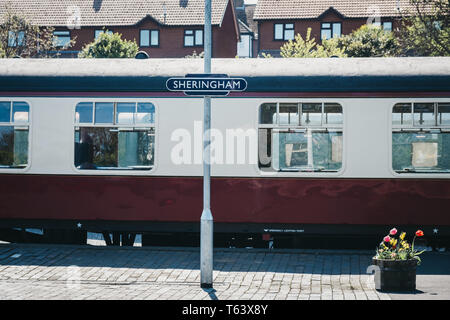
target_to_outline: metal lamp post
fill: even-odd
[[[210,208],[210,146],[209,148],[211,136],[210,134],[211,120],[211,96],[204,96],[203,146],[203,211],[201,216],[200,239],[200,250],[201,284],[201,288],[212,288],[213,282],[213,217]],[[212,37],[211,22],[211,0],[205,0],[204,42],[204,74],[211,74],[211,41]]]

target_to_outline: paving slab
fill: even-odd
[[[423,264],[418,268],[417,289],[415,293],[384,293],[375,290],[373,275],[367,273],[367,268],[370,264],[373,252],[356,250],[228,249],[214,249],[213,290],[200,289],[199,248],[135,247],[75,246],[56,245],[0,244],[0,299],[5,300],[67,300],[238,300],[379,300],[402,299],[450,299],[450,254],[446,252],[427,252],[422,255]]]

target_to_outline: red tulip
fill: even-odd
[[[417,230],[415,234],[416,234],[416,236],[420,237],[424,235],[423,231],[421,230]]]
[[[397,232],[397,230],[398,229],[394,228],[390,230],[390,235],[394,236]]]

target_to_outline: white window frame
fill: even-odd
[[[9,122],[0,122],[0,127],[12,127],[25,130],[28,130],[28,140],[27,159],[27,163],[24,167],[17,166],[13,166],[9,167],[0,165],[0,170],[6,169],[9,173],[11,169],[12,170],[18,170],[23,171],[29,168],[31,164],[31,153],[30,155],[31,147],[31,107],[29,101],[17,100],[0,99],[0,102],[4,103],[5,102],[9,102],[10,106],[10,117]],[[13,118],[14,116],[14,103],[23,103],[27,104],[28,108],[28,118],[26,122],[15,122]]]
[[[439,123],[439,104],[450,104],[450,102],[430,102],[424,101],[422,102],[403,102],[395,103],[391,110],[391,120],[392,128],[396,130],[396,131],[404,129],[408,131],[415,130],[420,130],[426,128],[437,129],[446,128],[450,129],[450,124],[445,125]],[[434,110],[433,114],[434,120],[434,125],[424,124],[417,124],[414,120],[414,104],[434,104]],[[411,105],[411,112],[412,124],[407,124],[393,125],[393,116],[394,112],[393,111],[395,107],[400,104],[407,104]]]
[[[321,131],[330,132],[342,132],[342,139],[344,139],[344,109],[342,103],[333,101],[325,102],[314,101],[306,102],[292,102],[288,101],[278,102],[269,101],[259,104],[258,109],[258,133],[260,129],[272,129],[272,134],[275,132],[290,132],[309,133]],[[304,124],[302,120],[302,104],[321,104],[321,124],[311,124],[313,125]],[[280,124],[280,104],[288,104],[292,105],[297,104],[299,117],[299,124],[295,125],[289,124]],[[324,123],[325,113],[325,104],[336,104],[340,106],[342,110],[342,123],[338,124],[332,124]],[[315,171],[277,171],[272,168],[270,172],[278,174],[290,174],[294,173],[294,175],[305,174],[320,174],[318,175],[330,174],[334,175],[343,173],[344,167],[344,144],[343,142],[341,151],[342,157],[341,167],[337,170]],[[276,104],[275,122],[271,124],[260,124],[261,115],[260,113],[263,105],[267,104]],[[268,173],[259,166],[259,147],[260,143],[258,140],[258,171]],[[273,157],[271,161],[273,163]]]
[[[132,101],[128,100],[122,101],[95,101],[91,100],[89,101],[79,101],[75,104],[74,113],[73,131],[75,136],[76,129],[77,130],[84,127],[89,128],[113,128],[118,130],[116,131],[121,131],[146,130],[153,129],[150,135],[154,136],[153,163],[147,170],[135,170],[117,167],[117,168],[114,167],[106,169],[98,169],[93,171],[98,172],[110,172],[114,171],[127,172],[140,172],[140,174],[145,174],[154,171],[156,167],[156,150],[157,142],[156,127],[157,107],[155,103],[151,101]],[[97,103],[108,103],[113,104],[113,123],[96,123],[95,114],[95,107]],[[116,121],[117,113],[117,104],[135,104],[135,111],[133,117],[133,124],[123,123],[119,123]],[[135,123],[135,117],[137,113],[137,108],[138,104],[145,104],[150,102],[154,107],[153,117],[151,123]],[[76,118],[76,108],[81,103],[92,103],[92,122],[79,122]],[[76,168],[74,164],[75,153],[72,158],[72,166],[78,172],[88,172],[92,173],[93,170],[89,170]]]
[[[450,104],[450,101],[446,102],[446,101],[437,102],[433,101],[414,101],[412,102],[396,102],[391,108],[391,115],[390,119],[391,123],[391,130],[390,153],[391,157],[390,162],[390,168],[392,172],[396,175],[402,175],[407,174],[418,175],[422,174],[426,175],[441,174],[448,174],[448,172],[443,172],[435,171],[437,172],[417,171],[407,171],[401,172],[394,169],[393,164],[394,159],[393,156],[393,134],[398,132],[411,133],[427,133],[431,134],[436,133],[450,133],[450,124],[439,124],[439,104]],[[434,125],[424,124],[422,125],[417,123],[414,119],[414,104],[433,104],[434,108],[433,116],[434,118]],[[394,108],[401,104],[409,104],[411,107],[411,111],[410,113],[412,120],[411,124],[394,124],[393,121]]]

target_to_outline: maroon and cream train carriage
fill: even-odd
[[[212,208],[216,233],[269,235],[275,238],[315,235],[351,235],[382,234],[392,226],[410,231],[420,226],[428,236],[443,238],[450,237],[450,58],[374,58],[370,59],[245,59],[213,60],[213,72],[247,79],[247,91],[214,98],[212,104],[212,123],[214,142],[212,173]],[[200,59],[158,60],[37,60],[5,59],[0,62],[0,225],[5,238],[15,228],[43,228],[47,235],[77,234],[87,231],[105,232],[194,234],[198,231],[202,205],[201,127],[203,99],[166,90],[167,78],[202,72],[203,63]]]

